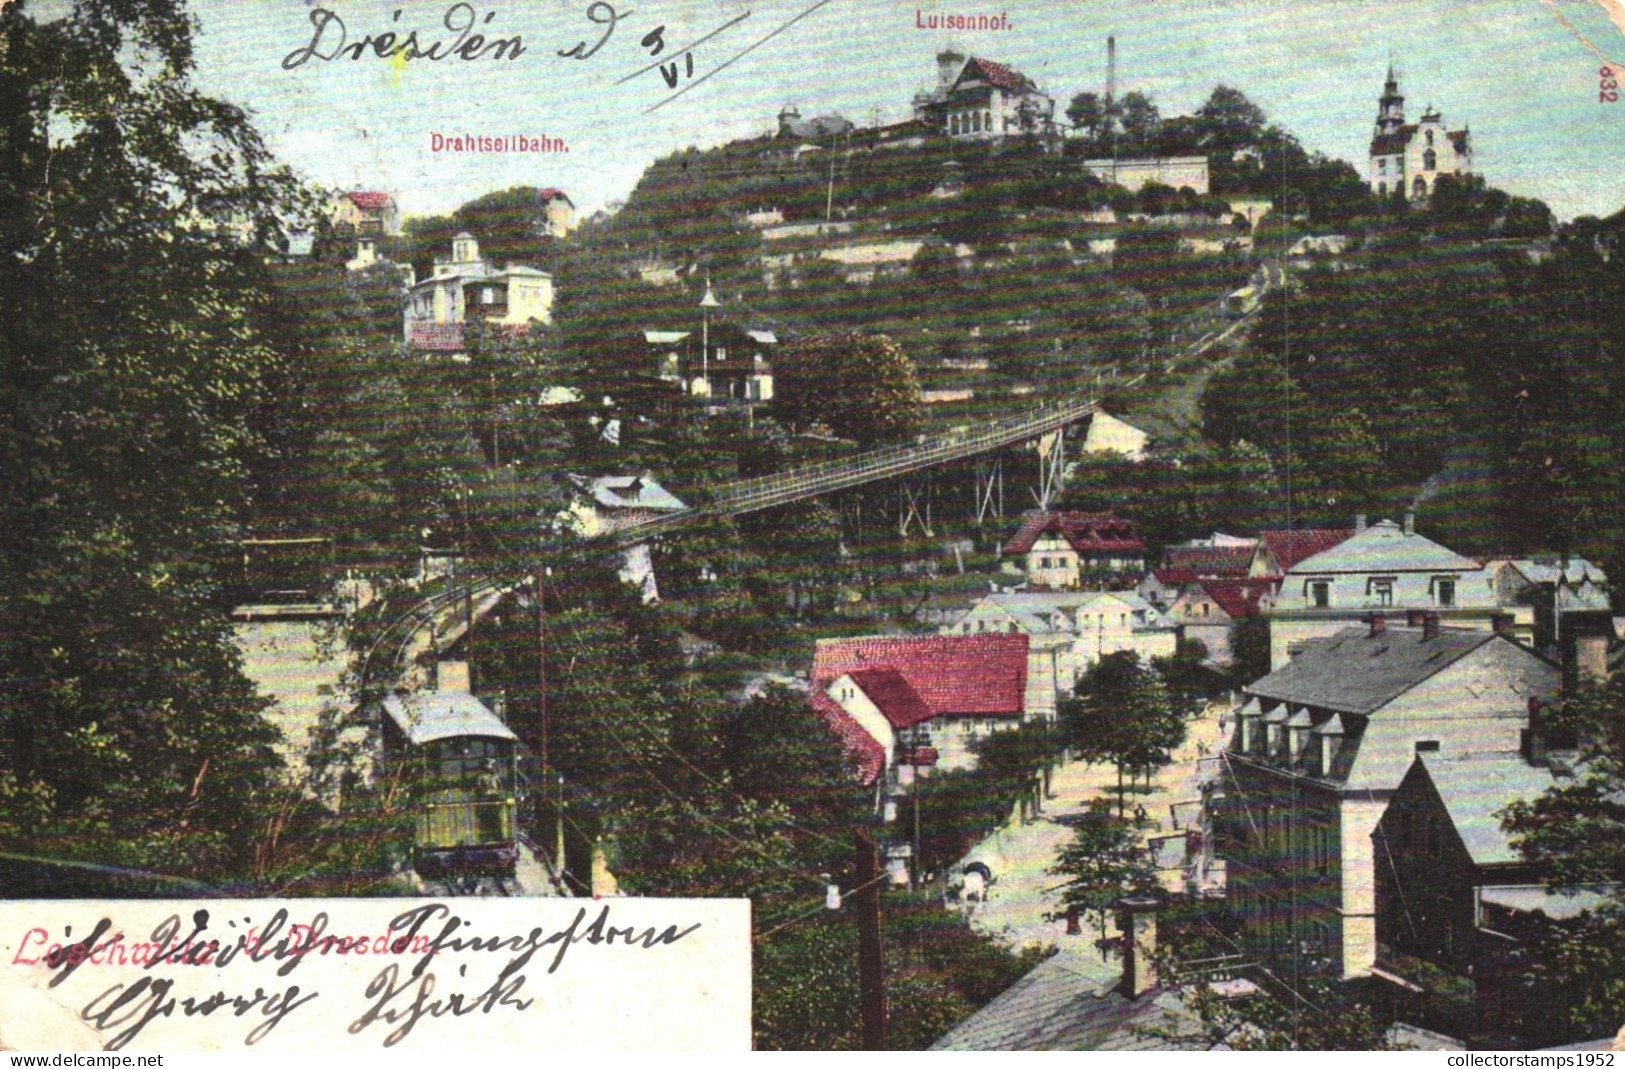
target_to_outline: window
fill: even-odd
[[[1379,196],[1386,196],[1388,191],[1387,182],[1378,182],[1378,188]]]
[[[1428,189],[1425,179],[1421,176],[1417,176],[1414,181],[1413,186],[1413,196],[1422,197],[1427,195]]]
[[[1431,129],[1425,132],[1425,139],[1427,146],[1432,147],[1434,143],[1434,133]]]
[[[1325,608],[1329,606],[1329,590],[1330,584],[1327,580],[1308,583],[1308,599],[1314,608]]]
[[[1381,606],[1389,606],[1393,605],[1394,579],[1386,577],[1382,577],[1369,580],[1368,597]]]
[[[1387,162],[1386,158],[1379,158],[1377,162],[1378,164],[1378,174],[1387,174]]]
[[[1437,605],[1445,607],[1454,606],[1455,602],[1456,583],[1454,579],[1438,579],[1435,583],[1435,601]]]
[[[957,115],[950,116],[950,133],[953,135],[959,135],[959,119]]]
[[[1424,171],[1432,171],[1436,170],[1437,158],[1435,151],[1430,148],[1425,151],[1423,155]]]
[[[972,118],[972,132],[981,132],[981,113],[973,113]]]
[[[983,125],[986,130],[993,133],[994,127],[992,119],[991,112],[984,112],[983,119]]]

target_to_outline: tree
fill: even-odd
[[[1197,127],[1202,144],[1208,151],[1228,154],[1257,144],[1265,124],[1265,116],[1262,110],[1238,90],[1222,84],[1215,87],[1208,99],[1196,112]]]
[[[1129,91],[1117,102],[1116,109],[1122,129],[1125,144],[1121,147],[1124,152],[1138,153],[1147,149],[1154,144],[1160,133],[1162,122],[1160,112],[1156,105],[1147,95],[1137,91]]]
[[[1110,131],[1112,122],[1109,106],[1095,92],[1083,92],[1074,96],[1065,111],[1068,121],[1090,141],[1103,141]]]
[[[213,601],[246,502],[244,471],[258,444],[249,419],[275,356],[249,315],[264,290],[263,253],[279,239],[281,218],[299,211],[292,179],[275,164],[241,109],[203,96],[191,86],[193,24],[175,0],[136,4],[81,3],[54,21],[38,22],[17,3],[0,10],[0,91],[10,103],[0,137],[0,285],[9,309],[0,332],[0,465],[7,473],[0,522],[6,532],[0,589],[0,744],[18,788],[50,809],[35,809],[32,849],[69,851],[212,879],[247,873],[279,767],[261,700],[243,675],[225,616]],[[243,221],[252,244],[243,247],[215,220]]]
[[[1140,664],[1137,652],[1123,651],[1104,656],[1080,678],[1071,697],[1062,701],[1059,715],[1066,734],[1087,760],[1111,760],[1118,768],[1119,815],[1124,809],[1123,773],[1128,770],[1146,769],[1169,762],[1169,752],[1185,738],[1185,719],[1170,697],[1158,673]]]
[[[1543,881],[1554,887],[1603,886],[1614,888],[1610,902],[1567,923],[1546,925],[1538,934],[1527,973],[1530,982],[1539,984],[1544,1022],[1531,1019],[1522,1024],[1553,1041],[1607,1034],[1618,1027],[1618,1011],[1625,994],[1625,900],[1617,889],[1625,884],[1625,767],[1625,677],[1616,675],[1605,687],[1587,687],[1542,710],[1542,727],[1551,743],[1578,743],[1583,758],[1573,779],[1561,782],[1536,799],[1515,801],[1503,811],[1503,827],[1514,836],[1513,845]]]
[[[1061,850],[1050,873],[1068,878],[1062,889],[1062,903],[1068,911],[1092,911],[1098,914],[1102,937],[1107,929],[1107,915],[1112,906],[1125,895],[1154,893],[1159,889],[1155,869],[1135,829],[1120,816],[1111,815],[1109,799],[1096,797],[1074,824],[1074,840]],[[1103,939],[1101,946],[1103,961],[1108,950]]]
[[[913,366],[901,348],[885,335],[833,333],[807,336],[787,344],[775,359],[775,409],[792,425],[804,427],[821,422],[841,436],[851,438],[866,446],[908,438],[919,422],[920,391]]]

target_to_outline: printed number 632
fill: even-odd
[[[1617,102],[1619,85],[1615,73],[1611,67],[1601,67],[1599,73],[1600,80],[1599,95],[1599,102]]]

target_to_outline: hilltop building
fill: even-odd
[[[530,322],[550,323],[554,294],[552,275],[531,266],[509,264],[502,268],[481,258],[476,238],[464,231],[454,238],[451,259],[435,261],[432,274],[412,285],[406,313],[405,333],[408,344],[419,350],[458,352],[464,348],[464,324],[470,321],[482,321],[519,330],[527,329]]]
[[[1368,181],[1372,191],[1382,197],[1397,189],[1407,200],[1423,200],[1431,194],[1440,175],[1470,175],[1473,171],[1469,129],[1447,130],[1440,114],[1430,104],[1417,123],[1405,123],[1404,103],[1394,71],[1389,67],[1371,144]]]
[[[777,138],[809,142],[832,140],[853,130],[854,124],[839,114],[833,113],[804,120],[794,104],[784,106],[778,115]]]
[[[953,138],[986,141],[1011,136],[1054,133],[1054,99],[1044,94],[1030,78],[1003,64],[976,57],[969,57],[951,48],[937,54],[937,85],[931,92],[918,94],[913,101],[914,117],[932,129]]]

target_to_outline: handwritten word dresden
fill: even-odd
[[[489,12],[481,19],[472,5],[459,1],[446,10],[442,23],[445,29],[458,35],[449,44],[444,40],[434,40],[426,46],[415,28],[402,35],[391,30],[351,40],[344,22],[336,12],[319,6],[308,13],[314,31],[308,44],[289,52],[282,60],[282,69],[293,70],[313,59],[325,62],[343,58],[359,61],[370,52],[377,59],[392,60],[398,57],[436,61],[454,57],[467,61],[484,59],[513,60],[526,53],[521,34],[503,38],[488,38],[474,31],[477,26],[491,24],[497,12]],[[402,12],[396,9],[391,22],[399,22]]]

